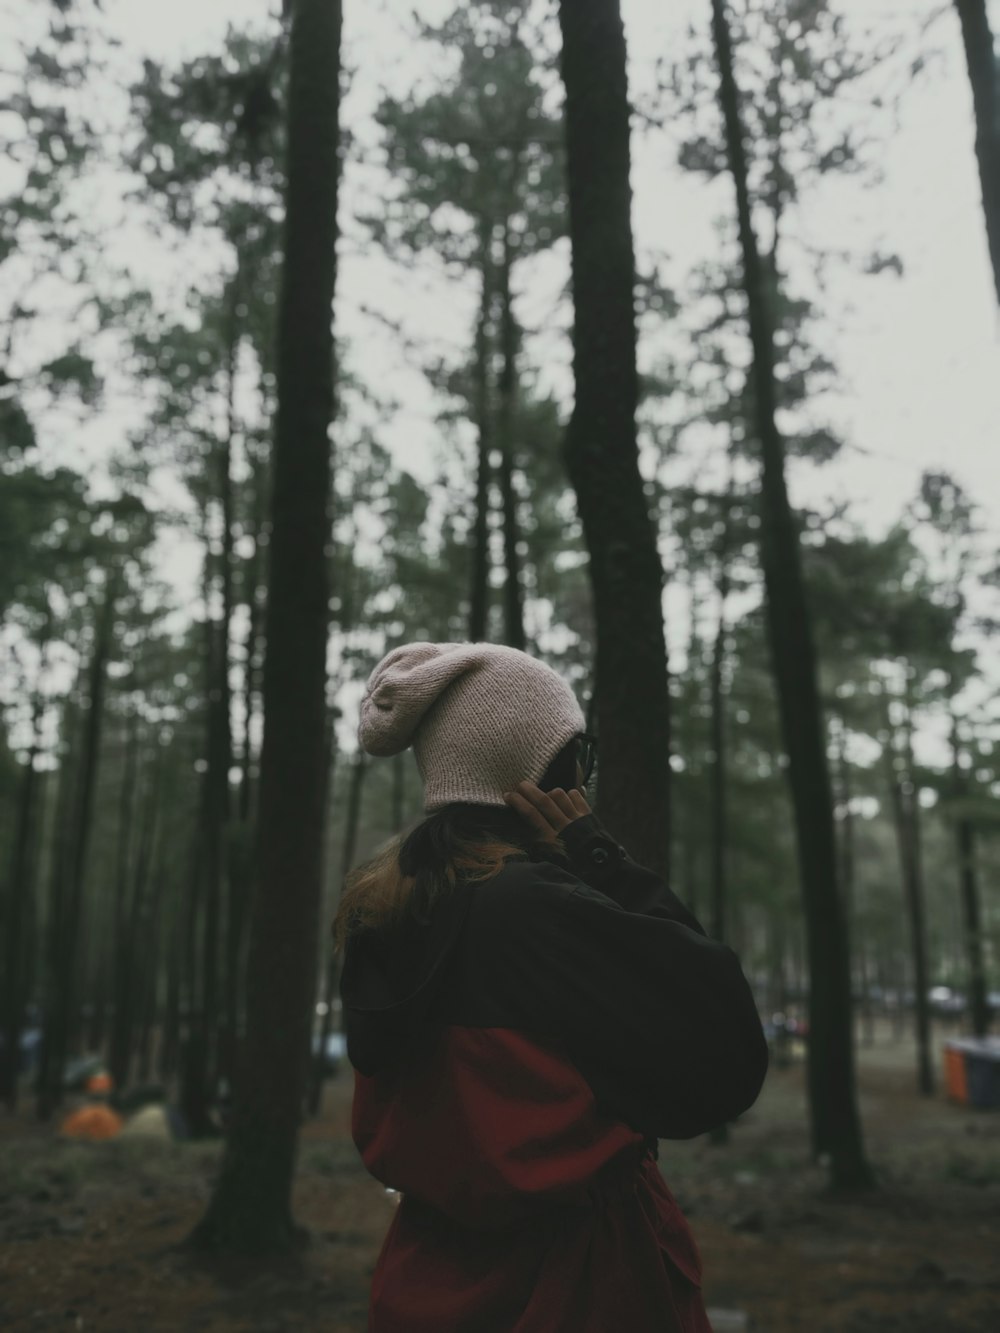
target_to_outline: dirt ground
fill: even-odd
[[[729,1145],[661,1143],[660,1167],[690,1219],[704,1258],[707,1304],[745,1311],[757,1333],[889,1333],[996,1333],[1000,1326],[1000,1113],[975,1112],[915,1095],[911,1049],[884,1042],[860,1053],[863,1118],[870,1152],[882,1186],[873,1198],[834,1201],[825,1194],[823,1173],[807,1161],[803,1068],[773,1069],[758,1105],[733,1131]],[[296,1217],[311,1230],[312,1240],[302,1258],[270,1269],[201,1268],[174,1249],[202,1213],[220,1151],[215,1144],[64,1143],[26,1117],[0,1122],[0,1330],[92,1330],[96,1333],[205,1330],[209,1333],[362,1333],[372,1266],[393,1209],[393,1198],[363,1172],[348,1135],[350,1074],[344,1073],[329,1087],[324,1116],[305,1129],[295,1199]]]

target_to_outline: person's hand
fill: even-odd
[[[504,802],[521,814],[542,840],[555,841],[566,826],[577,819],[592,812],[581,788],[569,791],[559,788],[544,793],[534,782],[521,781],[513,791],[504,794]]]

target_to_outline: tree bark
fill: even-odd
[[[788,499],[784,465],[784,443],[776,422],[777,392],[772,314],[767,299],[767,275],[760,259],[752,224],[747,161],[729,29],[723,0],[713,0],[713,32],[720,75],[720,93],[729,166],[734,180],[753,358],[755,424],[762,457],[761,557],[764,573],[768,631],[796,824],[798,856],[806,922],[810,982],[808,1072],[813,1152],[829,1154],[832,1184],[837,1188],[872,1187],[874,1180],[865,1155],[857,1106],[847,936],[838,889],[832,798],[813,637],[803,582],[798,527]]]
[[[668,879],[670,870],[669,787],[669,696],[662,600],[663,574],[655,530],[640,472],[635,417],[638,397],[634,297],[635,271],[631,223],[629,113],[625,39],[618,0],[561,0],[560,7],[574,314],[573,328],[575,401],[565,445],[566,463],[576,495],[589,557],[596,627],[597,728],[602,751],[597,797],[601,815],[634,857]]]
[[[680,822],[683,875],[682,885],[687,906],[697,917],[700,898],[699,883],[700,847],[705,840],[699,836],[696,819],[700,799],[696,792],[697,785],[695,756],[699,740],[698,711],[701,689],[699,665],[703,659],[702,644],[700,635],[695,573],[689,565],[687,581],[689,596],[689,630],[684,677],[680,685],[687,690],[680,713],[678,729],[680,756],[684,764],[684,780],[680,790],[683,795],[683,817]]]
[[[989,1032],[991,1015],[988,1002],[981,922],[980,896],[977,869],[975,825],[961,809],[961,804],[968,796],[968,785],[961,763],[961,751],[957,720],[953,715],[951,732],[953,793],[959,807],[955,825],[956,848],[960,882],[964,954],[968,977],[968,1017],[973,1034],[979,1038]]]
[[[62,737],[50,863],[48,871],[49,886],[45,927],[45,955],[43,967],[43,1039],[36,1085],[38,1118],[46,1119],[61,1096],[61,1066],[57,1067],[57,1056],[53,1044],[55,1013],[59,991],[59,966],[65,920],[72,819],[77,787],[77,761],[76,750],[79,713],[76,701],[80,672],[64,703],[61,729]]]
[[[88,704],[84,722],[77,798],[71,823],[72,839],[68,862],[64,910],[58,923],[52,977],[52,1006],[46,1016],[44,1041],[51,1051],[46,1071],[49,1077],[45,1100],[46,1114],[61,1099],[62,1071],[69,1051],[76,1011],[77,946],[82,922],[87,856],[93,822],[93,811],[103,719],[106,669],[114,634],[114,619],[118,593],[118,573],[112,570],[107,577],[103,604],[96,618],[94,640],[88,675]]]
[[[489,500],[491,477],[491,413],[489,371],[489,331],[492,294],[490,279],[491,264],[489,229],[483,224],[481,228],[481,299],[475,339],[474,385],[475,402],[474,407],[478,436],[478,454],[475,508],[472,539],[469,626],[469,641],[486,640],[488,627],[490,558],[489,537]]]
[[[910,846],[911,882],[909,909],[914,946],[915,1006],[919,1060],[919,1087],[924,1096],[934,1095],[935,1081],[931,1047],[931,1017],[928,992],[930,979],[927,958],[926,914],[919,785],[913,751],[913,728],[910,673],[908,673],[905,703],[906,711],[904,731],[906,769],[909,779],[907,832]]]
[[[252,903],[247,978],[247,1034],[226,1147],[213,1199],[191,1240],[202,1248],[261,1255],[289,1250],[301,1236],[292,1219],[291,1192],[297,1141],[307,1083],[316,977],[324,805],[324,729],[328,604],[326,548],[330,539],[330,429],[334,396],[332,319],[339,164],[339,90],[341,7],[339,0],[297,0],[291,9],[287,186],[283,277],[278,328],[278,399],[263,692],[264,720],[258,819],[257,882]]]
[[[261,536],[264,497],[263,468],[256,467],[253,488],[253,554],[246,566],[245,600],[250,612],[243,667],[243,690],[244,718],[240,757],[240,781],[235,803],[235,823],[231,823],[226,864],[229,891],[226,930],[226,991],[222,1070],[232,1088],[234,1080],[243,1020],[244,972],[248,909],[252,887],[252,818],[254,798],[252,729],[258,692],[258,642],[260,635],[261,599],[259,595]]]
[[[502,503],[505,564],[504,606],[505,643],[524,652],[526,646],[524,622],[521,560],[518,549],[520,533],[517,511],[517,497],[514,485],[514,456],[517,389],[517,355],[518,333],[513,313],[511,285],[512,255],[509,228],[504,226],[503,257],[500,269],[501,368],[498,389],[498,426],[500,461],[499,477]]]
[[[369,767],[364,753],[359,748],[352,763],[339,876],[340,892],[354,861],[360,818],[363,784]],[[338,962],[332,947],[328,953],[324,995],[325,1008],[323,1012],[318,1051],[313,1064],[313,1078],[310,1099],[310,1113],[314,1116],[319,1113],[325,1077],[324,1055],[327,1039],[332,1029],[332,1018],[338,983]],[[338,892],[334,913],[340,896]]]
[[[1000,75],[988,13],[986,0],[955,0],[960,20],[973,101],[976,126],[975,145],[982,195],[988,245],[997,300],[1000,304]]]
[[[208,507],[202,506],[204,549],[202,582],[205,617],[203,625],[203,661],[205,705],[204,762],[195,836],[194,865],[191,881],[190,947],[188,959],[191,997],[183,1067],[184,1111],[193,1138],[215,1132],[208,1113],[216,1061],[219,913],[223,868],[223,815],[219,777],[222,726],[219,675],[221,636],[211,610],[215,584]]]
[[[853,813],[851,809],[852,789],[849,763],[846,751],[847,730],[843,718],[837,715],[834,724],[835,740],[837,803],[842,810],[838,854],[838,865],[841,897],[849,958],[853,958],[852,941],[854,937],[853,920],[855,901],[855,829]]]
[[[24,961],[30,952],[26,947],[26,927],[35,871],[36,814],[39,779],[36,763],[41,744],[40,728],[44,702],[39,683],[35,689],[32,707],[32,739],[27,761],[21,779],[4,925],[4,981],[0,1019],[3,1048],[0,1054],[0,1095],[13,1113],[17,1106],[21,1040],[26,996]],[[46,633],[39,646],[44,667],[48,630],[46,626]]]
[[[907,792],[897,774],[892,776],[891,789],[910,937],[913,968],[914,1010],[918,1057],[918,1089],[924,1095],[933,1095],[934,1081],[930,1050],[930,1019],[927,994],[928,984],[926,953],[926,934],[922,879],[919,862],[918,841],[917,791],[911,787]]]
[[[152,1074],[153,1038],[159,1011],[159,983],[162,953],[160,924],[167,870],[165,861],[161,853],[152,878],[146,904],[146,918],[142,925],[142,954],[144,961],[143,983],[139,992],[138,1032],[136,1045],[138,1062],[137,1077],[139,1083],[146,1083]]]
[[[138,745],[138,716],[134,710],[129,720],[119,804],[118,847],[113,925],[113,950],[112,983],[113,1009],[109,1057],[109,1071],[116,1087],[126,1086],[129,1072],[133,1010],[132,1005],[132,980],[137,962],[132,946],[128,889],[130,882],[132,836]]]
[[[930,1016],[928,1000],[928,975],[926,953],[926,932],[919,822],[919,791],[914,780],[912,757],[908,735],[911,724],[907,705],[902,753],[899,753],[895,730],[886,708],[886,722],[890,739],[885,753],[901,871],[904,899],[909,927],[914,991],[914,1013],[918,1060],[918,1089],[924,1095],[933,1095],[934,1081],[930,1049]]]
[[[173,1079],[177,1066],[177,1057],[180,1035],[180,985],[181,907],[178,894],[172,913],[166,959],[166,978],[163,1023],[158,1053],[158,1072],[161,1082],[167,1082]]]
[[[712,888],[711,933],[719,942],[727,938],[727,875],[728,843],[725,702],[723,679],[725,663],[729,585],[729,539],[731,522],[732,484],[730,479],[719,550],[718,611],[719,618],[713,650],[710,677],[710,742],[711,746],[710,821],[710,844]],[[720,1146],[729,1142],[728,1124],[722,1124],[711,1131],[709,1137],[713,1145]]]
[[[230,675],[234,592],[234,490],[232,474],[233,447],[238,428],[236,389],[241,341],[240,316],[243,275],[237,242],[237,267],[229,290],[229,321],[227,355],[227,425],[221,444],[219,462],[219,492],[222,523],[221,582],[222,615],[218,630],[217,688],[218,692],[217,757],[213,765],[216,791],[215,807],[217,828],[220,907],[224,904],[222,936],[218,959],[221,966],[221,1014],[217,1017],[216,1054],[213,1082],[223,1073],[232,1078],[231,1060],[237,1022],[236,1010],[238,1003],[236,977],[238,942],[241,930],[246,886],[239,874],[239,857],[232,836],[233,797],[229,777],[234,764]]]
[[[727,877],[727,840],[728,836],[725,704],[723,676],[725,665],[728,602],[730,586],[730,544],[734,493],[732,461],[730,457],[730,479],[725,498],[725,505],[718,551],[718,624],[713,650],[710,676],[711,814],[710,832],[712,889],[711,933],[719,941],[726,939]]]
[[[179,1058],[182,1088],[182,1109],[191,1123],[198,1124],[204,1119],[204,1113],[197,1108],[204,1106],[206,1098],[204,1066],[196,1073],[204,1043],[200,1035],[201,972],[199,943],[201,938],[199,928],[204,870],[203,854],[205,810],[204,799],[199,799],[188,852],[189,866],[182,922],[183,946],[179,962]]]
[[[251,817],[253,785],[252,781],[253,751],[251,731],[255,714],[255,703],[258,693],[258,644],[261,617],[260,574],[261,546],[260,541],[263,522],[264,482],[261,473],[265,470],[258,467],[255,471],[253,509],[253,554],[247,565],[247,582],[246,597],[249,613],[249,621],[245,652],[243,688],[244,706],[244,725],[240,764],[241,772],[238,802],[238,816],[243,825],[248,825]]]

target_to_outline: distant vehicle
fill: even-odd
[[[763,1024],[766,1037],[778,1037],[783,1036],[804,1037],[808,1035],[808,1024],[806,1020],[779,1011],[774,1013]]]
[[[324,1047],[323,1069],[325,1073],[336,1074],[347,1055],[346,1036],[340,1032],[332,1032],[327,1034]],[[314,1034],[312,1044],[312,1052],[314,1057],[318,1056],[320,1051],[320,1034]]]

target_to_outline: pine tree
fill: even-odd
[[[247,1036],[221,1172],[209,1209],[191,1239],[198,1248],[259,1253],[287,1250],[298,1236],[291,1214],[291,1191],[297,1135],[306,1096],[315,987],[325,783],[325,685],[328,617],[327,552],[329,541],[330,447],[328,433],[333,414],[332,304],[334,291],[339,163],[339,93],[341,6],[328,0],[295,0],[291,19],[285,256],[278,330],[278,398],[264,676],[264,727],[258,819],[257,880],[252,909],[247,980]]]
[[[757,433],[762,463],[761,554],[765,580],[767,619],[792,790],[808,936],[810,976],[809,1084],[814,1153],[829,1153],[833,1184],[843,1188],[870,1187],[874,1181],[865,1157],[855,1091],[849,963],[843,906],[838,891],[832,798],[814,644],[803,584],[799,536],[787,494],[783,440],[777,425],[773,318],[770,310],[768,285],[752,224],[744,139],[730,33],[723,0],[713,0],[713,31],[720,76],[720,92],[729,162],[735,188],[752,349]]]
[[[630,139],[625,39],[618,0],[562,0],[560,7],[574,307],[574,407],[566,442],[567,465],[576,494],[589,556],[596,626],[596,699],[601,758],[598,798],[602,816],[638,860],[669,876],[669,705],[662,600],[663,572],[638,462],[635,283],[629,175]]]

